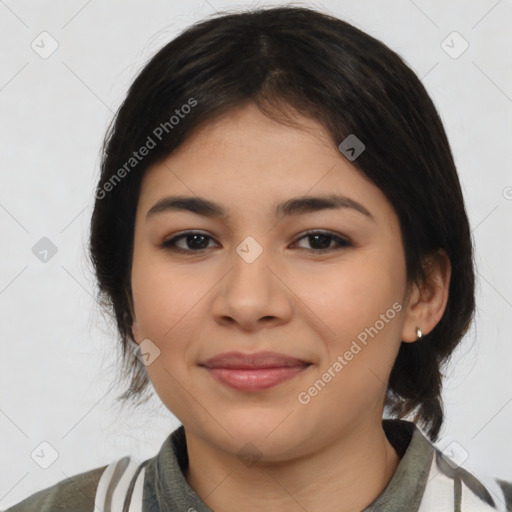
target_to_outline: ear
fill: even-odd
[[[402,342],[413,342],[417,340],[416,328],[419,327],[423,335],[427,334],[432,331],[443,315],[447,304],[451,274],[451,263],[444,249],[439,249],[423,259],[423,266],[425,273],[425,280],[420,283],[412,283],[408,291],[409,299],[405,312],[405,318],[402,330]]]

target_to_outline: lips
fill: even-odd
[[[259,368],[269,368],[292,367],[302,366],[311,364],[308,361],[283,354],[275,352],[265,351],[255,353],[229,352],[217,355],[199,364],[208,368],[252,369]]]
[[[290,379],[296,376],[309,367],[311,363],[301,359],[274,352],[261,352],[250,354],[246,354],[239,352],[229,352],[214,357],[200,363],[216,381],[239,391],[254,392],[265,390]]]

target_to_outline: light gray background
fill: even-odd
[[[108,391],[116,375],[117,353],[114,328],[100,312],[93,299],[94,281],[85,254],[102,138],[109,121],[138,71],[151,55],[186,26],[218,10],[259,4],[216,0],[121,2],[107,0],[47,2],[0,0],[0,53],[1,159],[0,220],[2,239],[0,286],[1,327],[1,389],[0,424],[1,438],[0,507],[4,508],[41,489],[74,474],[108,463],[128,453],[141,460],[154,455],[167,435],[180,424],[157,399],[134,414],[112,406],[122,387]],[[385,0],[335,1],[303,3],[327,10],[375,36],[403,56],[424,83],[439,110],[451,143],[466,199],[475,242],[478,277],[476,323],[449,366],[444,394],[447,419],[442,433],[443,441],[457,440],[456,448],[470,453],[465,466],[512,480],[512,387],[511,376],[512,338],[512,238],[512,179],[510,150],[512,115],[512,33],[509,28],[512,17],[511,0]],[[440,43],[455,30],[469,43],[469,48],[455,60],[446,53]],[[31,248],[44,236],[56,245],[58,252],[45,264],[35,257]],[[35,449],[49,457],[52,451],[39,445],[46,440],[59,454],[49,469],[42,469],[30,456]],[[49,36],[38,36],[46,30],[60,45],[53,54],[44,60],[30,45],[51,49]],[[461,42],[447,40],[456,50]]]

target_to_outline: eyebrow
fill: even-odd
[[[305,214],[328,209],[337,209],[348,208],[356,211],[375,221],[374,216],[360,203],[348,197],[342,195],[330,194],[331,195],[297,197],[289,199],[277,205],[274,211],[274,216],[292,216]],[[169,196],[161,199],[154,204],[149,210],[146,215],[146,220],[151,217],[162,212],[173,211],[189,211],[207,217],[225,219],[229,219],[229,215],[225,208],[221,205],[201,197],[187,196]]]

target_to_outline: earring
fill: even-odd
[[[420,328],[418,327],[416,327],[416,333],[417,339],[420,339],[423,335],[423,334]]]

